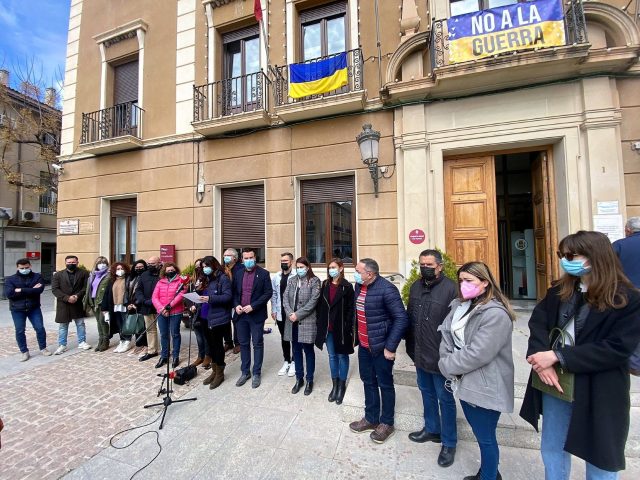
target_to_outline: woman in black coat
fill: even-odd
[[[540,413],[544,416],[541,451],[547,479],[559,480],[570,479],[571,454],[586,461],[587,478],[600,479],[618,478],[617,472],[625,468],[624,450],[629,428],[630,406],[628,359],[640,340],[640,292],[634,289],[626,277],[607,237],[599,232],[580,231],[566,237],[560,242],[558,254],[565,273],[536,307],[529,322],[530,334],[527,361],[533,366],[520,415],[537,429]],[[561,393],[563,389],[559,383],[558,371],[574,374],[574,400],[563,399],[532,387],[532,378],[537,375],[543,383]],[[554,327],[562,330],[562,336]]]
[[[321,349],[326,342],[328,353],[333,386],[328,398],[329,402],[342,403],[346,389],[346,384],[349,368],[349,355],[354,353],[354,321],[355,309],[354,290],[352,286],[344,277],[344,266],[342,260],[335,258],[328,265],[327,278],[322,285],[321,296],[317,305],[317,329],[316,346]]]

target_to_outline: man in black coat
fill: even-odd
[[[270,275],[268,271],[256,265],[256,251],[251,248],[245,248],[242,254],[245,269],[238,272],[233,276],[233,300],[235,324],[241,349],[241,367],[242,373],[235,386],[243,386],[251,376],[250,370],[251,364],[251,343],[253,343],[253,350],[254,358],[252,388],[260,387],[261,380],[261,371],[264,354],[263,333],[264,324],[268,316],[267,305],[272,295],[272,288]]]
[[[407,352],[416,365],[417,381],[423,400],[425,426],[422,430],[409,434],[409,439],[415,442],[422,443],[429,441],[443,444],[438,459],[438,465],[445,467],[452,465],[454,461],[457,442],[456,413],[456,406],[453,394],[445,388],[445,378],[440,372],[438,366],[441,334],[437,331],[449,312],[449,305],[457,296],[457,285],[443,274],[443,256],[436,250],[424,250],[419,257],[419,261],[421,277],[411,285],[407,310],[410,322],[406,340]]]
[[[147,270],[143,272],[136,287],[134,294],[137,312],[144,315],[147,340],[147,353],[140,357],[138,361],[145,361],[158,355],[158,338],[156,317],[157,313],[152,301],[153,292],[159,279],[159,275],[162,265],[160,258],[156,256],[152,256],[147,261]]]
[[[86,270],[78,270],[78,256],[68,254],[65,258],[65,269],[54,273],[52,280],[52,294],[57,298],[55,322],[59,324],[58,347],[54,354],[59,355],[67,351],[67,343],[69,324],[75,321],[79,350],[89,350],[93,347],[86,342],[86,328],[84,319],[85,315],[83,300],[87,286],[89,274]]]

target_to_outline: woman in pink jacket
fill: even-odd
[[[172,366],[174,369],[180,364],[179,353],[181,344],[180,325],[183,309],[183,291],[179,268],[173,263],[165,263],[160,273],[160,279],[156,285],[152,297],[152,302],[158,314],[157,322],[160,331],[161,349],[160,359],[156,365],[156,369],[164,366],[168,361],[170,344],[168,339],[171,333],[172,344],[173,360]]]

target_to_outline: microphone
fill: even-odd
[[[177,294],[182,291],[186,284],[187,285],[188,285],[190,281],[190,277],[187,275],[181,275],[178,280],[180,282],[178,287],[176,291],[176,295]]]

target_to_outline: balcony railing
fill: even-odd
[[[348,83],[342,88],[322,94],[296,99],[288,96],[288,81],[289,67],[288,65],[272,67],[274,77],[276,106],[278,106],[319,98],[334,96],[346,93],[362,91],[364,87],[363,61],[361,48],[351,50],[347,51],[347,61]],[[302,63],[311,63],[333,57],[339,54],[335,54],[327,56],[312,59]]]
[[[135,102],[127,102],[93,112],[87,113],[83,113],[82,120],[82,136],[81,143],[84,144],[107,140],[125,136],[131,136],[142,139],[142,125],[144,110],[138,106]]]
[[[56,194],[50,190],[45,193],[39,196],[39,212],[47,214],[56,214]]]
[[[583,9],[582,0],[566,0],[564,3],[565,45],[575,45],[587,43],[587,34],[586,23]],[[431,60],[433,69],[445,66],[449,64],[448,60],[449,42],[446,24],[446,20],[437,20],[433,22],[431,34]],[[501,54],[497,56],[511,54],[513,51]]]
[[[199,86],[194,86],[194,101],[193,122],[212,120],[237,114],[262,110],[268,110],[268,86],[271,80],[261,71],[254,73],[222,80]]]

